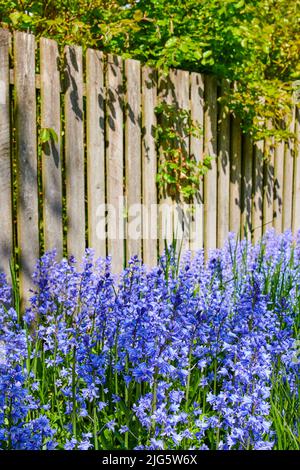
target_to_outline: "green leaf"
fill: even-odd
[[[203,53],[203,58],[206,59],[212,55],[212,51],[210,50],[208,50]]]
[[[142,20],[143,16],[144,16],[142,11],[140,10],[136,10],[133,16],[134,20],[138,22]]]
[[[25,25],[29,26],[32,22],[33,24],[33,19],[30,15],[24,14],[22,16],[22,21]]]
[[[165,47],[168,48],[174,47],[177,43],[178,42],[178,38],[174,36],[170,38],[169,38],[165,44]]]
[[[55,141],[53,142],[58,142],[58,137],[54,129],[50,128],[42,128],[40,132],[40,142],[43,144],[51,140]]]
[[[9,16],[9,17],[12,22],[14,26],[16,26],[20,20],[22,16],[22,13],[18,11],[16,11],[12,13]]]

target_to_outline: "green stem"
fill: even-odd
[[[156,366],[154,374],[153,390],[152,405],[152,416],[156,410],[157,404],[157,387],[158,371]],[[151,427],[151,431],[155,433],[155,429],[156,423],[154,419],[152,419]]]
[[[126,415],[126,426],[128,427],[129,424],[128,419],[129,401],[129,391],[128,389],[129,387],[130,386],[125,384],[125,397]],[[125,449],[127,449],[128,451],[129,443],[129,434],[127,430],[125,433],[124,439],[125,437]],[[128,356],[126,356],[125,365],[125,372],[127,376],[128,374]]]
[[[95,450],[97,450],[99,449],[98,444],[98,420],[96,404],[95,403],[93,409],[93,413],[94,431],[94,444]]]
[[[190,389],[191,371],[192,353],[192,348],[190,345],[189,354],[189,370],[187,378],[186,390],[185,397],[185,411],[188,412],[189,404],[189,395]]]
[[[72,414],[72,418],[73,434],[76,439],[77,436],[77,418],[76,413],[77,409],[76,404],[76,372],[75,368],[76,364],[76,349],[74,345],[73,350],[72,371],[72,399],[73,407]]]
[[[55,342],[54,357],[54,370],[53,375],[54,391],[55,403],[58,411],[60,423],[62,428],[63,428],[63,421],[62,416],[59,399],[58,398],[58,392],[56,382],[56,365],[57,347],[57,342]]]

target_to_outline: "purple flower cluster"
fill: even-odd
[[[39,401],[34,399],[27,385],[32,381],[26,369],[27,351],[27,342],[25,332],[21,328],[17,320],[17,315],[14,309],[9,307],[11,300],[11,292],[6,282],[4,275],[0,274],[0,296],[1,300],[0,311],[0,345],[1,349],[0,366],[0,448],[4,449],[33,450],[46,449],[50,450],[56,448],[56,443],[54,439],[55,431],[51,428],[49,419],[41,413]]]
[[[253,246],[245,240],[238,243],[232,235],[223,250],[214,250],[206,260],[202,251],[196,254],[186,253],[179,262],[172,250],[165,253],[157,267],[149,271],[135,256],[119,278],[111,273],[110,258],[94,261],[92,251],[88,250],[81,266],[73,258],[56,262],[54,253],[47,253],[39,260],[34,277],[36,288],[24,318],[24,326],[18,323],[16,314],[11,305],[10,290],[2,276],[0,280],[0,344],[6,344],[5,359],[0,360],[0,448],[20,448],[110,449],[114,448],[157,449],[276,449],[278,438],[273,422],[274,380],[285,384],[295,403],[299,403],[299,361],[295,361],[295,343],[299,329],[300,251],[300,236],[295,238],[288,232],[281,236],[269,231],[259,245]],[[299,441],[296,413],[292,431]]]

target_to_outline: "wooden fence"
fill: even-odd
[[[273,226],[278,231],[300,228],[300,160],[295,157],[300,151],[289,142],[267,147],[263,141],[253,145],[250,138],[241,134],[239,121],[226,113],[218,101],[229,85],[226,81],[220,84],[212,77],[180,70],[171,70],[167,77],[159,71],[143,66],[136,60],[125,60],[113,55],[104,56],[102,52],[88,49],[84,57],[80,46],[66,46],[62,55],[55,41],[43,38],[38,43],[33,35],[19,32],[13,34],[1,29],[0,39],[0,269],[9,272],[9,260],[17,251],[20,268],[20,281],[23,294],[30,286],[30,276],[36,260],[43,251],[55,248],[60,256],[67,252],[81,258],[86,246],[94,248],[97,256],[113,255],[113,271],[119,271],[133,254],[140,255],[149,266],[155,264],[165,236],[163,215],[155,208],[158,201],[156,180],[158,152],[154,134],[156,123],[155,105],[161,101],[189,110],[192,118],[198,121],[203,128],[203,137],[186,137],[187,151],[199,159],[208,154],[215,157],[199,191],[197,211],[190,217],[190,233],[197,234],[192,238],[183,231],[184,247],[209,249],[222,245],[229,231],[258,240],[266,228]],[[184,210],[180,212],[181,203],[177,204],[172,221],[172,233],[167,234],[168,239],[183,224]],[[41,129],[53,129],[59,138],[40,145]],[[141,228],[141,236],[132,238],[129,229],[131,217]],[[130,213],[130,208],[143,203],[143,213]],[[295,113],[292,124],[299,134],[299,114]],[[175,204],[168,196],[158,202],[171,207]],[[105,204],[116,208],[115,214],[105,214]],[[146,216],[151,207],[155,211],[150,224]],[[118,239],[112,235],[112,227],[120,233]],[[155,236],[148,236],[149,229]]]

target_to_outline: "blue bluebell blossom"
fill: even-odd
[[[13,305],[12,293],[4,275],[0,275],[0,448],[29,449],[87,449],[123,443],[137,449],[270,449],[277,445],[272,414],[274,395],[274,377],[299,401],[299,364],[295,359],[295,340],[299,328],[300,234],[295,237],[290,232],[280,235],[271,230],[266,233],[262,243],[253,246],[246,239],[238,243],[231,233],[223,249],[213,250],[206,259],[202,250],[193,255],[188,251],[178,261],[175,250],[170,249],[163,255],[158,266],[149,270],[134,256],[120,276],[111,274],[111,258],[94,260],[93,250],[87,250],[83,260],[66,259],[57,262],[55,252],[45,254],[38,262],[33,278],[35,285],[29,304],[21,323]],[[296,416],[291,431],[298,437],[299,430]]]

